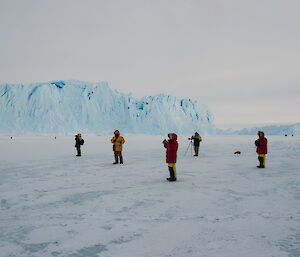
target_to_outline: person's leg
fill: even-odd
[[[199,146],[195,146],[195,156],[198,156],[199,150]]]
[[[123,160],[122,151],[120,151],[119,154],[120,160],[120,164],[123,164]]]
[[[76,147],[77,151],[77,155],[75,156],[81,156],[81,153],[80,146],[78,146]]]
[[[168,164],[168,167],[170,175],[168,179],[167,177],[167,180],[171,180],[172,178],[172,166],[171,168],[170,164]]]
[[[258,157],[259,162],[259,166],[256,167],[260,168],[264,168],[264,155],[263,154],[259,154]]]
[[[170,178],[167,179],[170,181],[176,181],[176,170],[175,163],[168,163],[168,166],[170,174]]]
[[[118,151],[114,151],[114,156],[115,160],[114,164],[117,164],[118,162]]]
[[[173,167],[174,175],[174,179],[177,180],[176,167],[175,162]]]

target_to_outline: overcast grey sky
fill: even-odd
[[[300,0],[140,0],[0,0],[0,83],[23,83],[64,79],[77,79],[85,81],[110,81],[113,88],[125,93],[132,93],[137,97],[162,93],[169,93],[183,97],[189,97],[208,105],[214,113],[216,125],[223,128],[253,125],[300,122]]]

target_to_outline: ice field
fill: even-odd
[[[199,158],[192,157],[190,150],[184,155],[188,146],[187,136],[179,136],[179,147],[177,169],[178,182],[169,182],[165,180],[168,175],[164,149],[161,142],[164,138],[159,136],[123,135],[126,141],[123,153],[125,165],[113,165],[113,155],[110,137],[87,136],[83,135],[85,142],[82,151],[83,157],[75,157],[74,138],[70,136],[53,138],[55,136],[17,137],[0,136],[0,256],[25,256],[40,257],[49,256],[80,257],[84,256],[93,257],[206,257],[300,257],[300,137],[267,136],[269,143],[265,169],[257,169],[258,162],[254,144],[255,136],[204,136]],[[237,156],[232,153],[241,150],[241,155]]]

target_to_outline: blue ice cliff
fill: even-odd
[[[100,135],[111,134],[115,129],[119,129],[121,133],[164,134],[169,132],[182,133],[193,133],[197,131],[201,133],[215,133],[215,128],[211,111],[204,105],[190,99],[161,94],[137,99],[130,95],[121,93],[111,88],[108,82],[91,83],[79,81],[55,81],[44,83],[22,84],[5,84],[0,86],[0,134],[67,134],[79,132],[96,134]]]

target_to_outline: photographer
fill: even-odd
[[[177,135],[174,133],[170,134],[168,134],[169,140],[164,139],[163,144],[166,149],[166,163],[168,163],[168,168],[170,173],[170,177],[166,179],[171,182],[171,181],[175,181],[177,180],[176,169],[175,162],[176,164],[177,156],[178,144],[177,139]]]
[[[190,138],[187,139],[195,141],[193,142],[194,148],[195,153],[194,156],[198,156],[199,151],[200,143],[202,140],[201,136],[197,133],[199,132],[195,132],[195,135]]]
[[[259,137],[256,141],[255,139],[255,144],[257,148],[256,151],[258,155],[259,164],[260,165],[256,167],[258,168],[265,168],[265,156],[267,153],[267,140],[264,135],[264,132],[260,131],[258,131],[258,135]]]
[[[114,136],[111,140],[111,143],[113,143],[113,148],[115,160],[116,161],[112,164],[118,164],[118,157],[120,160],[120,164],[123,164],[122,147],[122,146],[125,142],[124,138],[121,136],[119,130],[117,130],[114,132]]]
[[[75,147],[77,150],[77,155],[75,156],[79,156],[77,157],[81,156],[81,148],[80,150],[81,145],[85,144],[84,143],[84,140],[82,138],[80,133],[76,135],[75,136]]]

